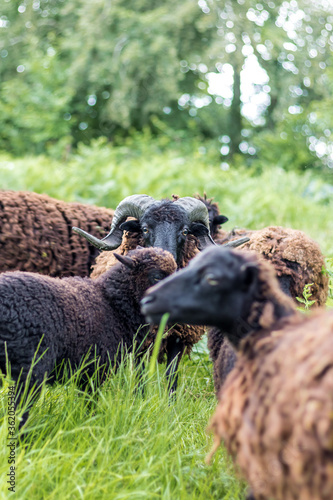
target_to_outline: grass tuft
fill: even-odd
[[[245,487],[236,477],[230,461],[224,450],[219,451],[217,458],[211,466],[205,465],[204,459],[210,447],[211,440],[205,430],[216,403],[211,379],[207,375],[208,358],[206,350],[196,362],[188,360],[183,364],[176,398],[170,400],[163,367],[159,366],[153,373],[143,379],[144,394],[136,389],[142,366],[136,366],[131,355],[125,357],[116,373],[110,372],[110,378],[100,387],[93,386],[95,394],[77,389],[75,375],[65,380],[63,384],[50,387],[43,385],[42,395],[32,409],[16,450],[17,482],[17,498],[23,498],[146,499],[226,498],[241,499]],[[3,478],[8,472],[6,437],[7,422],[6,395],[10,381],[4,379],[1,394],[0,444],[0,472]],[[0,495],[4,497],[8,494],[6,482],[2,481],[0,485]],[[141,361],[147,373],[151,362],[146,358]]]

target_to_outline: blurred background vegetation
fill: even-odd
[[[331,131],[333,116],[333,4],[327,0],[260,0],[256,3],[246,0],[189,0],[179,1],[134,0],[127,2],[120,0],[3,0],[0,9],[0,187],[7,189],[29,189],[67,200],[80,200],[113,207],[125,196],[138,192],[160,197],[175,193],[183,196],[205,191],[220,202],[222,211],[230,218],[230,226],[258,227],[277,224],[303,229],[319,241],[326,255],[333,256],[333,143]]]
[[[114,146],[134,132],[148,128],[155,137],[172,130],[175,140],[213,140],[221,161],[247,165],[277,165],[289,170],[316,169],[331,175],[333,164],[333,153],[331,132],[333,95],[332,60],[333,32],[333,5],[327,0],[258,0],[258,4],[248,0],[169,0],[162,2],[151,0],[94,0],[3,0],[0,9],[0,148],[15,155],[48,153],[64,160],[80,141],[88,145],[92,139],[104,137]]]

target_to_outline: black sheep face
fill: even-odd
[[[115,257],[127,268],[131,270],[131,278],[129,284],[137,301],[142,298],[146,290],[175,272],[177,268],[176,263],[173,257],[170,253],[159,248],[153,248],[149,249],[145,248],[138,248],[129,252],[128,255],[124,256],[114,253]]]
[[[247,314],[252,303],[258,277],[258,269],[255,259],[250,262],[248,257],[234,251],[215,247],[211,247],[205,250],[191,261],[188,267],[178,272],[161,283],[148,290],[142,302],[142,312],[150,323],[158,324],[162,316],[166,312],[170,313],[169,323],[183,323],[216,326],[224,330],[231,331],[238,328],[241,321]]]
[[[180,265],[182,255],[188,235],[192,235],[198,237],[200,247],[200,240],[206,238],[210,232],[205,225],[199,222],[190,222],[185,210],[180,206],[175,206],[171,200],[162,200],[149,207],[139,221],[133,220],[122,223],[119,229],[139,233],[142,237],[145,247],[158,247],[168,251],[172,254],[178,265]]]

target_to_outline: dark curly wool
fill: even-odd
[[[5,343],[11,367],[12,379],[17,380],[21,370],[25,380],[38,344],[41,340],[39,354],[45,352],[42,358],[33,369],[32,382],[41,382],[46,372],[49,376],[56,366],[65,360],[69,361],[72,367],[77,367],[83,357],[91,350],[90,358],[96,353],[100,364],[108,363],[108,359],[117,364],[122,346],[131,351],[133,344],[133,339],[139,329],[136,340],[139,345],[147,333],[147,328],[138,329],[145,321],[140,312],[139,302],[145,290],[157,281],[164,278],[176,270],[176,265],[171,253],[155,248],[133,250],[125,259],[125,265],[120,262],[97,279],[74,277],[58,279],[26,272],[8,272],[0,275],[0,369],[6,371]]]
[[[163,338],[159,355],[159,362],[167,361],[168,368],[176,357],[176,363],[173,367],[176,369],[183,354],[185,353],[190,354],[194,344],[200,340],[205,332],[205,328],[200,326],[186,325],[177,325],[169,331],[167,335]],[[173,201],[165,199],[152,205],[147,212],[146,217],[151,217],[155,224],[161,223],[180,224],[184,217],[183,209],[173,205]],[[189,233],[179,255],[177,264],[179,268],[185,267],[193,257],[199,253],[198,246],[198,239]],[[124,231],[123,237],[121,245],[117,248],[116,253],[123,255],[127,255],[130,250],[134,249],[138,246],[145,246],[145,241],[141,232],[136,232]],[[107,270],[117,263],[112,251],[103,251],[97,258],[90,277],[94,279],[100,276]],[[153,341],[157,328],[152,329],[152,335],[147,338],[146,345],[147,348]],[[175,370],[171,370],[172,377]],[[176,195],[173,200],[177,200]]]
[[[184,218],[184,209],[173,205],[174,201],[166,198],[152,204],[146,211],[146,216],[150,218],[157,223],[163,222],[174,223],[181,223]]]
[[[0,191],[0,272],[11,270],[16,270],[40,273],[56,277],[73,276],[88,276],[92,265],[99,252],[86,241],[72,231],[72,226],[79,226],[97,237],[103,236],[110,226],[113,215],[113,210],[80,203],[68,203],[43,195],[31,192]]]
[[[234,367],[237,357],[236,352],[228,340],[218,328],[213,327],[208,330],[208,346],[210,357],[213,363],[213,376],[215,391],[217,396],[227,376]]]

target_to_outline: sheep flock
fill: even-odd
[[[165,362],[169,393],[177,397],[177,373],[180,361],[206,333],[217,402],[209,427],[215,438],[210,460],[222,441],[251,490],[249,498],[257,500],[333,500],[333,312],[325,309],[329,286],[324,257],[317,243],[300,230],[273,226],[255,230],[237,229],[227,231],[220,226],[229,220],[217,203],[203,195],[179,197],[175,195],[160,201],[142,193],[128,196],[112,209],[53,199],[43,193],[4,191],[0,192],[0,373],[22,383],[39,386],[45,377],[49,384],[62,379],[63,370],[67,365],[76,370],[84,357],[91,363],[79,382],[85,387],[97,366],[101,373],[100,384],[106,380],[109,365],[116,370],[124,352],[134,352],[134,356],[152,352],[159,323],[164,313],[169,313],[168,325],[159,348],[158,361]],[[307,315],[297,309],[297,298],[310,283],[314,310]],[[17,391],[16,404],[20,401],[22,388]],[[28,410],[19,425],[24,425],[28,417]],[[36,351],[43,356],[35,364]]]
[[[223,440],[253,491],[251,498],[258,500],[331,500],[333,490],[333,311],[318,311],[308,318],[297,311],[292,299],[282,292],[271,265],[255,254],[214,247],[206,250],[184,269],[148,290],[142,302],[142,310],[150,322],[157,323],[163,313],[170,312],[170,322],[191,322],[195,324],[209,324],[219,329],[221,337],[226,336],[237,352],[237,361],[218,394],[218,405],[209,425],[215,436],[214,452]]]

